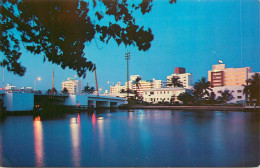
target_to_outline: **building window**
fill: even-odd
[[[217,91],[217,93],[221,93],[221,91]]]
[[[243,97],[241,96],[237,96],[238,99],[241,99]]]
[[[237,93],[242,93],[242,90],[237,90]]]
[[[150,92],[151,95],[154,95],[154,92]]]

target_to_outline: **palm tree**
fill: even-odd
[[[217,102],[215,98],[216,96],[216,94],[212,91],[210,94],[208,101],[209,104],[216,104]]]
[[[195,83],[193,93],[196,99],[197,98],[199,100],[201,100],[206,94],[209,98],[210,94],[209,91],[211,91],[213,90],[209,87],[211,87],[211,83],[208,81],[206,81],[206,77],[202,77],[199,81]]]
[[[184,105],[191,104],[195,103],[194,102],[194,97],[191,92],[185,92],[183,93],[182,93],[177,96],[178,100],[182,101]]]
[[[235,91],[231,90],[233,91],[230,91],[226,89],[223,91],[225,92],[221,91],[221,96],[218,97],[217,100],[222,103],[226,103],[232,100],[233,99],[234,99],[233,95],[231,94]]]
[[[179,87],[183,87],[182,81],[181,83],[179,80],[180,78],[177,76],[173,76],[170,81],[171,82],[166,85],[173,87],[171,86],[176,87],[176,86]]]
[[[83,92],[86,93],[92,94],[95,90],[95,88],[94,87],[90,87],[87,85],[86,87],[85,85]]]
[[[68,94],[69,93],[66,87],[62,90],[62,94]]]
[[[121,88],[120,93],[126,93],[126,92],[123,88],[122,90]]]
[[[255,73],[252,77],[252,78],[247,80],[248,85],[244,87],[243,94],[249,95],[249,100],[251,101],[255,100],[258,105],[260,101],[260,75],[257,73]]]
[[[58,93],[56,89],[57,88],[52,88],[54,89],[48,89],[47,94],[57,94]]]
[[[137,90],[139,90],[140,86],[141,77],[138,76],[135,80],[134,83],[135,81],[136,88],[135,93],[134,91],[136,98],[140,99],[139,98],[139,95]]]

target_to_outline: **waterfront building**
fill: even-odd
[[[177,67],[175,69],[175,73],[170,75],[171,76],[167,76],[167,85],[171,83],[171,80],[174,76],[179,77],[179,81],[182,83],[184,88],[188,88],[190,89],[193,85],[193,77],[192,73],[187,73],[185,72],[185,68]],[[171,87],[173,87],[172,85]]]
[[[82,92],[82,82],[78,80],[71,78],[67,78],[67,81],[63,81],[62,84],[62,90],[65,88],[68,90],[69,94],[81,94]]]
[[[225,86],[217,87],[213,87],[212,90],[215,94],[216,95],[215,98],[216,100],[220,95],[221,97],[221,91],[224,92],[224,90],[234,91],[232,92],[232,96],[235,98],[228,102],[229,103],[242,103],[244,102],[246,98],[244,94],[243,93],[244,86],[240,85],[235,85],[233,86]]]
[[[18,88],[16,86],[9,84],[7,84],[6,88],[5,86],[5,91],[8,92],[13,92],[18,91]]]
[[[139,82],[139,86],[138,88],[135,81],[132,82],[132,86],[134,91],[136,90],[138,94],[139,95],[143,95],[143,91],[147,89],[152,89],[153,87],[153,81],[151,80],[140,80]]]
[[[212,85],[212,87],[232,86],[239,85],[244,85],[246,84],[246,80],[250,78],[250,74],[252,77],[252,70],[250,67],[236,68],[226,68],[226,66],[227,65],[223,64],[212,65],[212,70],[208,71],[208,81],[210,81]]]
[[[169,102],[169,104],[173,95],[174,101],[175,102],[183,103],[177,99],[177,96],[182,93],[186,92],[189,89],[177,87],[171,87],[169,88],[159,88],[147,89],[142,92],[144,92],[143,97],[143,101],[151,103],[165,102]]]
[[[167,82],[162,80],[158,80],[152,79],[153,87],[154,88],[166,88],[167,86]]]
[[[121,86],[121,83],[119,82],[117,82],[117,84],[113,86],[110,86],[110,93],[113,94],[120,93],[123,88],[124,91],[126,87],[125,86]]]
[[[140,80],[139,83],[139,87],[136,86],[136,82],[134,81],[132,81],[132,88],[134,91],[137,90],[137,92],[139,95],[143,95],[144,91],[144,90],[148,89],[159,88],[164,88],[166,87],[166,83],[165,81],[152,79],[153,80]]]
[[[20,88],[21,93],[22,92],[29,93],[33,93],[34,91],[32,87],[24,87]]]

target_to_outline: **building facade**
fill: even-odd
[[[188,89],[176,87],[172,87],[170,88],[160,88],[148,89],[144,90],[143,99],[143,101],[151,103],[166,102],[170,102],[172,97],[173,95],[174,97],[174,101],[176,102],[183,103],[177,99],[177,96],[182,93],[186,92]]]
[[[122,89],[125,90],[125,86],[121,86],[121,84],[119,81],[116,85],[112,86],[110,86],[110,93],[113,94],[120,93]]]
[[[208,81],[210,81],[213,87],[231,86],[240,85],[244,85],[246,84],[246,80],[251,77],[249,76],[252,72],[252,70],[250,67],[238,68],[226,68],[226,66],[227,65],[223,64],[212,65],[212,70],[208,71]]]
[[[186,88],[190,89],[193,85],[193,75],[191,73],[187,73],[185,72],[185,68],[177,67],[175,69],[175,73],[170,75],[171,76],[167,76],[167,84],[168,86],[171,82],[171,80],[175,75],[175,77],[179,77],[179,81],[182,83],[184,88]]]
[[[240,85],[235,85],[237,86],[227,86],[217,87],[213,87],[212,90],[215,94],[216,96],[215,98],[217,99],[220,95],[221,97],[221,91],[223,92],[225,90],[233,91],[232,94],[234,98],[230,101],[227,103],[240,103],[244,102],[246,98],[244,94],[243,93],[244,86]]]
[[[83,89],[82,88],[82,82],[78,80],[71,78],[67,78],[67,81],[63,81],[62,84],[62,90],[65,88],[68,90],[69,94],[81,94]]]

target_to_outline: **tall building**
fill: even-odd
[[[115,94],[116,93],[120,93],[123,88],[124,91],[126,87],[125,86],[121,86],[121,84],[119,81],[116,85],[112,86],[110,86],[110,93]]]
[[[248,75],[252,74],[252,70],[250,67],[238,68],[226,68],[226,66],[227,65],[223,64],[212,65],[212,70],[208,71],[208,81],[210,81],[213,87],[230,86],[240,85],[244,85],[246,84],[246,80],[251,77]]]
[[[165,82],[161,80],[157,80],[154,79],[150,80],[140,80],[139,83],[139,89],[137,86],[135,81],[132,81],[131,86],[132,86],[132,90],[137,90],[137,91],[139,95],[143,95],[144,91],[144,90],[149,89],[158,88],[162,88],[166,87],[166,82]]]
[[[184,88],[191,88],[193,85],[193,75],[191,73],[187,73],[185,72],[185,68],[177,67],[175,69],[175,73],[169,76],[167,76],[167,84],[170,84],[171,82],[171,78],[172,80],[173,76],[179,77],[179,81],[182,83]]]
[[[143,91],[147,89],[152,89],[153,87],[153,81],[151,80],[140,80],[139,83],[139,87],[137,86],[135,81],[132,82],[132,90],[136,90],[139,95],[143,95]]]
[[[166,81],[158,80],[153,79],[152,81],[153,85],[153,88],[166,88],[167,86],[167,82]]]
[[[67,81],[63,81],[62,84],[62,90],[65,88],[68,90],[69,94],[81,94],[82,92],[82,82],[78,80],[76,80],[72,78],[67,78]]]

